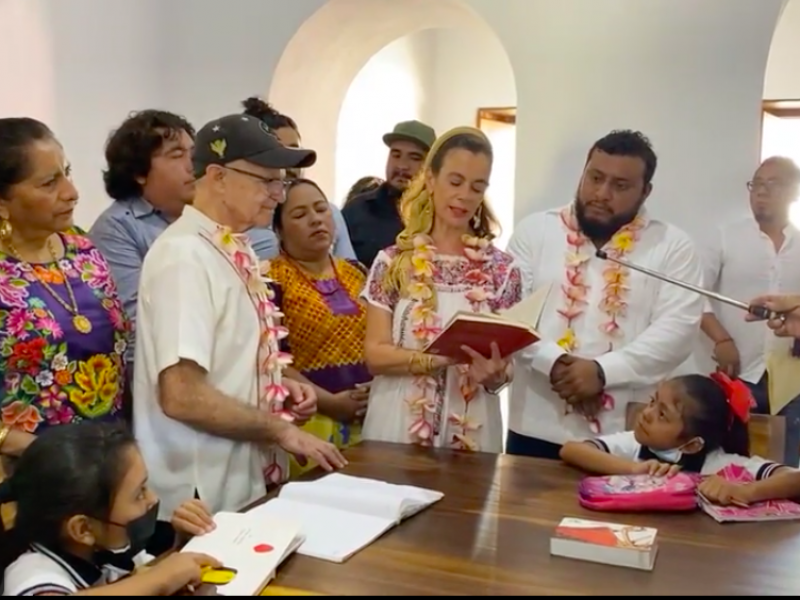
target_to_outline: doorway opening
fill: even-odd
[[[488,196],[492,207],[500,222],[502,230],[501,234],[495,243],[500,249],[506,249],[514,224],[514,209],[516,146],[516,107],[496,107],[494,108],[481,108],[477,110],[476,126],[486,134],[493,146],[494,160],[491,181]]]
[[[762,107],[761,161],[771,156],[783,156],[791,159],[800,167],[800,100],[764,100]],[[795,227],[800,229],[800,198],[793,203],[790,212],[790,220]]]

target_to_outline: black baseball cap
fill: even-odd
[[[316,161],[316,152],[312,150],[291,148],[283,145],[262,120],[248,115],[234,114],[210,121],[196,133],[193,160],[195,177],[202,177],[209,165],[225,165],[238,160],[242,160],[265,168],[280,169],[294,169],[311,167]]]

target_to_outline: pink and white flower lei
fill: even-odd
[[[596,252],[592,242],[581,232],[572,207],[567,207],[561,211],[561,220],[567,230],[566,274],[567,282],[561,287],[565,302],[563,308],[558,311],[566,323],[566,328],[558,343],[565,351],[571,353],[578,349],[580,344],[575,332],[574,323],[585,312],[589,290],[585,276],[585,265]],[[615,263],[609,262],[603,273],[604,279],[604,291],[598,308],[609,318],[601,325],[601,331],[613,340],[621,335],[620,319],[625,316],[627,309],[626,295],[629,291],[628,282],[629,273],[627,269]],[[611,257],[622,258],[632,250],[638,240],[640,231],[644,226],[644,219],[637,216],[633,221],[623,227],[613,236],[604,249]],[[614,397],[603,390],[601,400],[601,410],[613,410],[615,402]],[[602,433],[599,418],[589,418],[589,425],[592,432],[596,434]],[[613,350],[613,341],[609,342],[609,351]],[[571,411],[571,406],[567,404],[567,411]]]
[[[280,341],[288,336],[288,330],[280,324],[283,316],[274,303],[274,291],[268,284],[269,262],[259,263],[245,234],[232,233],[229,229],[219,227],[211,238],[211,243],[225,255],[244,283],[255,308],[262,328],[257,355],[258,407],[288,421],[294,420],[292,413],[285,408],[285,402],[289,396],[289,391],[282,382],[282,370],[292,363],[292,356],[280,350]],[[263,448],[265,460],[264,474],[267,484],[283,483],[288,475],[288,458],[283,451],[275,448]]]
[[[425,348],[441,331],[442,321],[438,314],[434,284],[436,249],[428,235],[418,235],[414,240],[414,250],[411,258],[412,274],[406,292],[413,305],[410,312],[412,332],[419,349]],[[415,444],[430,446],[441,425],[441,413],[444,403],[444,374],[414,376],[414,392],[406,401],[414,418],[408,432]],[[490,244],[489,240],[464,235],[464,255],[470,263],[465,276],[466,282],[474,286],[465,295],[473,311],[478,313],[493,296],[489,289],[491,278],[485,270]],[[458,365],[459,386],[465,406],[464,414],[451,413],[447,421],[459,430],[450,442],[454,448],[472,451],[479,451],[479,445],[471,436],[483,426],[468,415],[469,405],[478,392],[478,388],[468,375],[468,367]]]

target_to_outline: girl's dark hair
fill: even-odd
[[[34,542],[54,549],[58,548],[64,523],[73,516],[84,515],[107,521],[119,486],[127,471],[128,465],[124,455],[136,442],[130,431],[122,424],[86,422],[58,426],[44,431],[24,452],[15,465],[11,476],[0,484],[0,504],[16,502],[16,512],[13,529],[3,530],[0,542],[0,574]]]
[[[287,201],[290,191],[301,185],[309,185],[317,189],[323,198],[327,199],[327,197],[318,184],[312,180],[303,178],[294,178],[287,181],[285,192]],[[279,234],[282,230],[282,215],[286,202],[281,202],[276,207],[273,214],[273,222],[272,227],[275,232]]]
[[[51,130],[43,123],[34,119],[25,117],[0,118],[0,198],[7,197],[11,187],[25,180],[30,174],[31,167],[28,154],[29,146],[36,141],[52,139],[54,136]]]
[[[587,163],[595,151],[599,151],[609,155],[616,156],[634,157],[640,159],[643,164],[643,180],[645,187],[651,183],[657,168],[657,158],[650,141],[644,134],[638,131],[626,130],[614,130],[596,142],[589,151],[587,158]]]
[[[257,118],[264,122],[272,132],[282,128],[288,127],[299,133],[299,129],[295,121],[290,117],[279,112],[275,109],[267,102],[257,97],[249,97],[241,103],[244,109],[244,114]]]
[[[704,447],[700,454],[704,458],[710,453],[721,448],[725,453],[750,456],[748,425],[736,416],[730,406],[725,389],[710,377],[697,374],[676,377],[676,382],[683,388],[686,397],[693,401],[693,405],[688,410],[684,409],[684,434],[687,438],[700,437],[704,440]]]
[[[195,138],[195,131],[192,125],[184,118],[176,114],[160,110],[145,110],[132,114],[111,134],[106,144],[105,153],[107,168],[102,174],[106,192],[114,200],[125,200],[142,195],[142,185],[136,180],[149,174],[154,154],[164,145],[165,141],[177,139],[185,131],[191,138]]]

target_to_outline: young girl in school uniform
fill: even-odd
[[[649,404],[640,413],[632,431],[611,434],[582,442],[567,442],[559,453],[563,461],[587,471],[603,475],[640,474],[671,476],[681,470],[710,476],[701,482],[699,489],[709,500],[722,504],[747,504],[773,499],[800,497],[800,471],[750,455],[747,424],[753,396],[745,385],[720,373],[709,376],[689,375],[674,378],[661,383]],[[728,465],[740,465],[753,476],[755,482],[744,484],[730,483],[715,475]]]
[[[16,502],[14,527],[4,532],[0,541],[0,567],[4,567],[3,596],[66,595],[111,595],[138,596],[171,595],[200,581],[202,567],[220,567],[213,557],[188,553],[176,553],[147,569],[135,570],[153,559],[143,551],[154,530],[158,511],[158,500],[147,487],[147,468],[132,436],[121,424],[85,423],[52,428],[37,438],[21,456],[10,478],[0,484],[0,503]],[[173,527],[187,536],[202,534],[213,529],[213,521],[206,507],[196,499],[179,506],[173,518]]]

